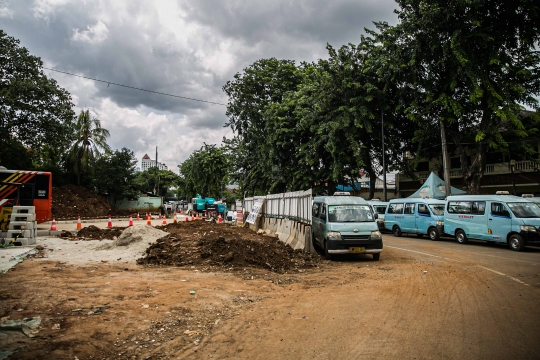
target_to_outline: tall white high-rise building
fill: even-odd
[[[141,171],[145,171],[151,168],[156,166],[156,161],[151,159],[150,158],[147,154],[145,154],[142,159],[141,164]],[[168,166],[163,163],[159,163],[158,161],[158,168],[161,170],[168,170]]]

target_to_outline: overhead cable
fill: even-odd
[[[67,72],[49,68],[43,67],[43,69],[78,77],[91,80],[108,84],[108,86],[112,84],[118,86],[136,90],[143,91],[160,95],[168,96],[178,98],[194,101],[202,102],[216,105],[227,106],[226,104],[219,103],[210,101],[192,98],[176,95],[149,90],[135,87],[116,83],[109,81],[102,80],[88,77]]]

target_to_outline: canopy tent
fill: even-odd
[[[429,198],[442,199],[446,197],[445,182],[434,173],[432,172],[422,185],[416,192],[409,196],[411,198]],[[461,195],[466,194],[466,192],[451,186],[451,195]]]

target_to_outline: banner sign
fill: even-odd
[[[260,210],[264,201],[264,198],[260,199],[258,199],[254,202],[253,207],[246,220],[247,223],[254,224]]]

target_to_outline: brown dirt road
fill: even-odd
[[[211,267],[202,262],[175,267],[146,266],[119,262],[72,264],[48,261],[46,257],[27,259],[2,276],[0,296],[0,316],[12,319],[40,316],[42,321],[37,337],[31,339],[21,334],[0,337],[0,350],[19,348],[9,359],[279,359],[535,359],[540,358],[538,288],[524,287],[516,282],[477,268],[473,263],[447,261],[431,258],[422,260],[394,248],[386,248],[378,263],[363,255],[342,258],[334,263],[320,259],[307,267],[296,266],[280,272],[260,266],[226,267],[226,261]]]

